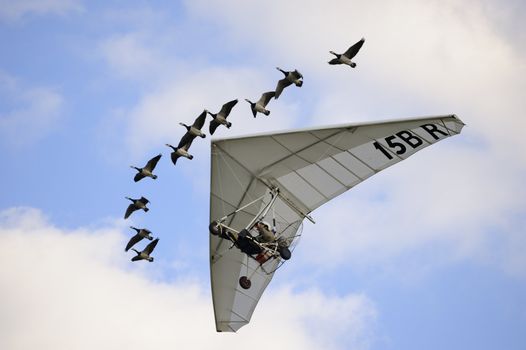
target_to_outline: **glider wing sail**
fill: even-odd
[[[235,138],[212,140],[210,220],[218,220],[269,192],[270,188],[279,188],[279,197],[274,206],[273,215],[268,214],[266,220],[277,219],[282,235],[293,239],[304,218],[309,218],[309,213],[378,172],[408,157],[427,146],[460,133],[464,123],[454,115],[437,116],[370,123],[354,124]],[[235,248],[229,249],[231,242],[211,235],[210,240],[211,268],[211,283],[217,331],[235,332],[249,321],[261,295],[272,278],[274,269],[279,262],[273,261],[267,271],[256,270],[257,263]],[[258,206],[250,206],[230,216],[225,223],[232,228],[243,229],[257,213],[260,207],[270,200],[269,194]],[[240,287],[238,281],[240,276],[252,274],[252,287],[247,290]]]

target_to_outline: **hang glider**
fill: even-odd
[[[464,124],[456,115],[437,116],[370,123],[351,124],[226,139],[211,140],[210,247],[211,284],[217,332],[234,332],[248,323],[262,294],[280,265],[291,257],[286,251],[284,256],[281,249],[284,245],[293,256],[293,250],[301,233],[302,223],[305,218],[314,222],[310,215],[312,211],[380,171],[407,158],[423,148],[461,132]],[[267,223],[275,237],[275,241],[262,240],[254,229],[261,223]]]

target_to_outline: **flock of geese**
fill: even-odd
[[[209,124],[209,131],[212,136],[217,128],[222,125],[229,129],[233,124],[226,119],[239,100],[235,99],[224,104],[219,112],[213,113],[205,109],[195,120],[191,126],[181,122],[180,125],[185,127],[187,130],[176,147],[170,144],[165,144],[173,150],[170,155],[172,163],[176,165],[177,160],[182,157],[192,160],[194,156],[189,153],[189,148],[196,137],[205,138],[206,136],[202,129],[205,123],[207,115],[211,115],[212,119]],[[254,119],[258,112],[267,116],[271,113],[266,107],[272,98],[278,99],[285,88],[293,84],[298,87],[301,87],[303,83],[303,76],[298,70],[286,71],[276,67],[285,77],[278,81],[275,91],[270,91],[263,93],[257,102],[253,102],[248,99],[244,99],[249,103]],[[129,227],[136,232],[131,238],[125,247],[125,251],[133,250],[136,254],[130,261],[146,260],[152,263],[154,259],[151,255],[160,238],[153,238],[150,230],[143,228]],[[351,46],[348,50],[341,54],[330,51],[335,57],[327,63],[333,65],[338,65],[343,64],[355,68],[357,64],[351,60],[358,52],[366,39],[362,38],[361,40]],[[158,178],[153,172],[162,155],[160,154],[149,160],[145,166],[141,168],[133,166],[130,167],[137,171],[134,177],[134,181],[137,182],[147,177],[154,179]],[[135,199],[128,197],[124,197],[131,201],[125,212],[124,219],[127,219],[134,212],[138,210],[149,211],[147,205],[150,201],[142,196],[141,198]],[[151,241],[142,251],[136,250],[133,246],[145,238]]]

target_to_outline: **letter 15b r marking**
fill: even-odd
[[[408,146],[415,150],[425,142],[421,138],[407,130],[404,130],[399,132],[394,135],[389,136],[384,139],[388,147],[398,155],[404,154],[407,150]],[[436,140],[440,139],[440,135],[444,136],[448,136],[448,134],[440,129],[434,124],[425,124],[420,127]],[[378,150],[390,160],[393,159],[393,155],[385,149],[385,147],[376,140],[373,144],[374,148]],[[400,140],[404,142],[400,142]]]

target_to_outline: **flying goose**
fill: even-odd
[[[151,242],[140,252],[133,248],[131,249],[137,253],[137,255],[132,258],[131,261],[148,260],[149,262],[153,262],[154,258],[149,255],[152,253],[156,246],[159,240],[159,238],[157,238]]]
[[[149,203],[149,200],[144,197],[142,197],[139,199],[133,199],[128,197],[124,197],[132,202],[133,203],[129,205],[126,211],[124,218],[126,219],[135,211],[141,209],[145,211],[146,212],[150,209],[145,206]]]
[[[303,77],[301,73],[297,70],[287,72],[278,67],[276,67],[276,69],[282,72],[285,76],[286,77],[278,81],[275,91],[275,99],[278,99],[282,92],[284,88],[294,83],[296,86],[301,87],[303,83]]]
[[[174,165],[176,165],[176,163],[179,157],[183,157],[187,158],[191,160],[193,159],[193,155],[189,154],[188,150],[193,142],[193,138],[192,138],[186,143],[184,143],[186,134],[185,134],[181,140],[177,147],[175,147],[169,144],[164,144],[167,146],[173,149],[173,151],[171,154],[171,159]]]
[[[239,100],[235,99],[224,104],[221,109],[218,113],[214,114],[208,111],[206,112],[214,118],[210,123],[209,130],[211,135],[213,135],[216,129],[220,125],[224,125],[228,128],[230,128],[232,124],[226,120],[232,109],[236,105]]]
[[[328,51],[332,54],[336,56],[336,58],[335,58],[328,62],[328,63],[332,65],[343,64],[349,65],[350,67],[355,68],[357,64],[356,63],[351,61],[351,60],[359,51],[363,44],[365,40],[363,37],[362,39],[350,47],[346,52],[342,54],[338,54],[332,51]]]
[[[130,166],[130,167],[135,169],[139,172],[134,176],[134,181],[137,182],[144,178],[145,177],[149,177],[153,179],[157,179],[157,175],[153,175],[153,171],[162,155],[160,154],[159,154],[148,161],[145,167],[141,168],[136,167],[134,166]]]
[[[139,229],[132,226],[129,227],[137,232],[134,236],[132,236],[127,245],[125,249],[125,251],[127,251],[137,243],[143,239],[144,238],[146,238],[153,241],[153,237],[149,234],[151,234],[151,231],[147,229]]]
[[[196,137],[198,136],[202,138],[205,138],[206,136],[201,130],[205,122],[207,112],[205,109],[196,119],[192,125],[190,126],[185,124],[181,122],[182,123],[178,123],[183,126],[187,129],[187,133],[183,136],[183,139],[185,144],[192,140]]]
[[[250,102],[252,112],[255,119],[256,118],[257,111],[258,112],[262,113],[268,116],[271,112],[265,108],[266,106],[269,102],[271,98],[275,96],[275,92],[274,91],[270,91],[262,94],[258,102],[251,102],[250,100],[246,99],[245,99],[249,104]]]

